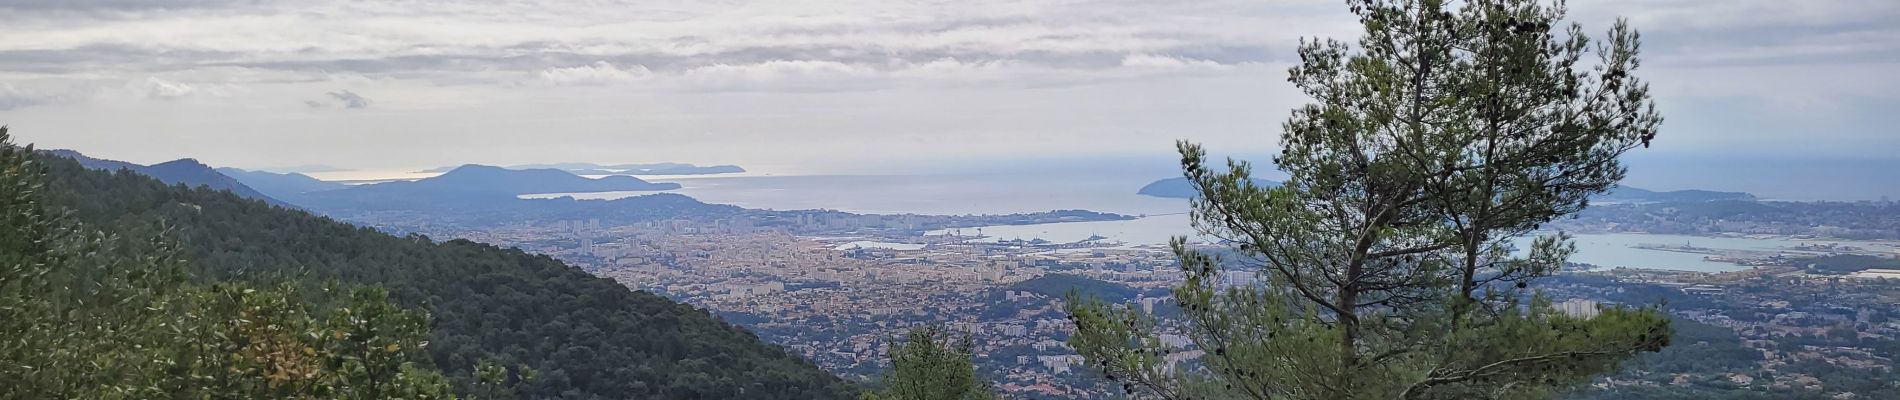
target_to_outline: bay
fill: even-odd
[[[826,209],[863,213],[898,214],[1003,214],[1079,209],[1139,216],[1131,220],[978,227],[933,231],[926,234],[982,235],[985,241],[1040,239],[1061,244],[1097,238],[1129,245],[1159,245],[1177,236],[1189,236],[1192,242],[1208,243],[1208,238],[1197,237],[1189,221],[1187,200],[1141,196],[1134,192],[1151,181],[1169,177],[1165,172],[1143,173],[1050,170],[1000,173],[857,175],[672,177],[663,181],[680,183],[683,187],[669,192],[684,194],[706,202],[765,209]],[[1804,244],[1831,243],[1892,250],[1894,243],[1772,238],[1713,237],[1628,233],[1572,235],[1578,250],[1570,260],[1604,267],[1623,267],[1715,272],[1742,270],[1750,267],[1705,260],[1702,254],[1634,248],[1640,244],[1688,245],[1720,249],[1777,251]],[[585,199],[607,199],[652,194],[653,191],[629,192],[568,193],[525,195],[521,197],[548,198],[566,196]],[[1518,238],[1519,248],[1527,247],[1531,237]]]
[[[1134,174],[1079,171],[1073,172],[1015,173],[962,173],[894,175],[724,176],[683,177],[651,181],[679,183],[683,188],[664,191],[686,195],[707,203],[727,204],[750,208],[783,210],[826,209],[858,213],[955,215],[1031,213],[1063,209],[1082,209],[1139,216],[1185,212],[1188,206],[1186,200],[1158,198],[1134,194],[1139,188],[1154,180],[1169,177],[1165,172]],[[524,198],[556,198],[566,196],[581,199],[613,199],[658,193],[653,191],[530,194],[518,196]]]

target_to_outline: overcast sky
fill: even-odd
[[[145,164],[188,156],[221,166],[258,167],[323,164],[360,168],[404,168],[474,162],[500,164],[566,161],[731,163],[786,172],[841,171],[880,163],[1013,158],[1049,154],[1065,157],[1167,155],[1175,138],[1194,139],[1223,152],[1270,152],[1287,109],[1306,102],[1283,79],[1299,38],[1317,36],[1352,38],[1358,29],[1341,1],[1106,1],[880,0],[871,1],[737,0],[539,1],[0,0],[0,120],[25,141]],[[1900,1],[1573,1],[1572,19],[1599,33],[1618,16],[1628,17],[1646,38],[1645,69],[1667,121],[1653,154],[1893,159],[1900,140]]]

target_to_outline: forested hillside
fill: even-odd
[[[447,380],[434,369],[423,350],[428,339],[427,314],[393,305],[385,291],[375,286],[342,287],[325,283],[314,293],[291,281],[270,285],[227,281],[193,282],[174,243],[152,228],[149,235],[129,236],[81,223],[46,203],[46,171],[31,148],[12,146],[6,127],[0,125],[0,399],[402,399],[425,400],[453,398]],[[469,393],[469,399],[506,398],[521,368],[508,368],[484,359],[482,394]]]
[[[86,168],[110,171],[115,171],[123,169],[130,170],[168,184],[182,184],[188,186],[205,186],[215,190],[226,190],[244,198],[260,200],[273,205],[291,207],[292,205],[265,194],[232,177],[223,174],[197,160],[188,158],[150,165],[141,165],[115,160],[92,158],[75,150],[46,150],[42,153],[74,160]]]
[[[598,398],[689,398],[814,399],[851,397],[851,387],[841,380],[698,309],[643,292],[631,291],[609,280],[597,278],[548,257],[459,240],[439,244],[420,236],[397,237],[218,191],[169,186],[142,175],[89,170],[63,157],[39,157],[50,171],[46,197],[55,208],[69,209],[80,222],[132,237],[158,234],[158,226],[170,227],[163,235],[179,241],[189,268],[199,280],[291,280],[315,286],[328,280],[350,285],[381,285],[400,306],[427,310],[432,331],[427,355],[461,392],[474,392],[476,363],[493,359],[503,365],[522,365],[538,372],[517,394],[527,397]]]

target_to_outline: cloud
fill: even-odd
[[[0,111],[4,111],[44,104],[50,99],[48,97],[24,92],[10,84],[0,82]]]
[[[327,93],[341,103],[344,108],[355,109],[365,108],[370,104],[370,100],[353,92],[347,90],[343,90],[338,92],[333,92]]]
[[[865,80],[876,78],[878,70],[865,66],[832,61],[804,60],[774,60],[759,63],[745,64],[718,64],[690,69],[680,75],[683,82],[704,88],[718,90],[757,90],[775,88],[794,90],[841,90],[870,83]]]
[[[1590,22],[1586,27],[1592,34],[1608,28],[1607,22],[1617,17],[1628,18],[1632,27],[1643,33],[1646,59],[1656,61],[1651,65],[1709,66],[1730,67],[1748,65],[1798,64],[1819,65],[1874,61],[1900,61],[1900,2],[1872,2],[1852,0],[1815,0],[1794,2],[1774,0],[1740,0],[1713,2],[1627,0],[1572,2],[1572,19]]]
[[[585,2],[554,0],[0,0],[0,97],[8,120],[77,126],[88,132],[187,131],[201,143],[191,149],[270,148],[304,138],[253,132],[351,132],[364,140],[395,140],[420,146],[442,142],[423,131],[482,137],[471,129],[417,129],[481,124],[557,133],[544,144],[587,143],[558,151],[614,154],[616,140],[641,142],[640,150],[732,152],[732,135],[747,135],[760,157],[789,162],[883,152],[1071,152],[1165,150],[1179,137],[1221,145],[1270,146],[1286,109],[1311,101],[1283,80],[1300,38],[1327,37],[1351,41],[1362,28],[1337,0],[1055,1],[983,0],[593,0]],[[1852,0],[1783,1],[1602,0],[1570,3],[1571,18],[1598,35],[1621,15],[1644,34],[1643,70],[1669,119],[1666,129],[1683,143],[1719,143],[1739,130],[1818,131],[1796,140],[1768,132],[1734,144],[1773,154],[1789,142],[1814,143],[1846,154],[1892,148],[1900,137],[1884,131],[1900,122],[1872,105],[1893,105],[1900,80],[1885,72],[1900,67],[1900,2]],[[313,120],[305,108],[370,108],[373,100],[343,88],[372,91],[382,108],[403,105],[402,118],[370,119],[337,113]],[[841,142],[862,148],[788,161],[784,147]],[[310,163],[382,159],[348,149],[307,155]],[[83,145],[126,146],[128,152],[158,152],[99,132]],[[903,148],[892,133],[941,141],[927,148]],[[491,152],[509,158],[525,152],[508,146]],[[1746,112],[1751,125],[1723,125]],[[710,132],[705,139],[671,132]],[[391,150],[388,160],[416,156]],[[299,147],[330,146],[313,138]],[[260,152],[228,150],[238,158]],[[960,151],[940,143],[968,143]],[[1788,128],[1762,128],[1786,120]]]
[[[617,67],[604,61],[597,61],[592,64],[570,67],[553,67],[543,70],[538,73],[539,78],[557,84],[607,84],[633,82],[653,77],[652,71],[641,65],[632,65],[625,68]]]
[[[1136,53],[1227,62],[1284,53],[1255,51],[1263,46],[1290,50],[1293,36],[1264,26],[1295,29],[1315,22],[1248,10],[1251,1],[1217,0],[1185,6],[1101,0],[1026,6],[1013,1],[979,0],[954,4],[914,1],[836,3],[800,0],[755,4],[741,9],[683,1],[612,1],[583,5],[560,2],[487,2],[448,0],[393,2],[305,1],[190,1],[32,1],[0,22],[22,22],[0,41],[0,69],[57,72],[124,70],[152,73],[220,67],[267,69],[315,74],[349,72],[382,77],[453,82],[512,81],[525,74],[558,84],[592,84],[638,80],[651,74],[682,77],[740,67],[797,79],[800,67],[892,70],[891,65],[921,65],[944,59],[1068,69],[1076,74],[1113,73],[1122,55]],[[60,11],[109,10],[113,16]]]
[[[1124,57],[1120,64],[1125,67],[1143,68],[1159,70],[1224,70],[1232,67],[1217,62],[1206,60],[1147,54],[1135,54]]]
[[[33,11],[44,11],[48,10],[100,12],[138,10],[198,8],[237,4],[243,0],[10,0],[0,6],[0,10]]]
[[[167,100],[179,98],[194,94],[199,90],[191,85],[166,80],[155,77],[149,77],[140,84],[140,88],[148,98],[163,100]]]
[[[531,75],[558,84],[594,84],[640,80],[645,74],[674,75],[697,68],[762,64],[777,60],[827,62],[882,69],[891,64],[919,65],[945,59],[1057,68],[1101,78],[1119,76],[1118,68],[1149,68],[1151,72],[1195,73],[1203,70],[1151,62],[1207,61],[1222,65],[1291,61],[1297,38],[1316,36],[1350,38],[1358,29],[1342,6],[1324,1],[1207,0],[1189,3],[1085,0],[1028,4],[1001,0],[941,2],[915,0],[851,1],[788,0],[750,3],[740,8],[702,2],[605,0],[595,2],[424,0],[398,2],[211,0],[24,0],[7,2],[15,11],[0,16],[10,35],[0,38],[0,70],[58,73],[110,71],[147,74],[232,66],[313,74],[352,72],[382,77],[464,83],[516,81]],[[1743,0],[1721,2],[1608,0],[1573,5],[1575,18],[1597,32],[1616,16],[1627,16],[1649,36],[1653,61],[1706,63],[1825,61],[1829,56],[1900,59],[1900,3],[1829,0],[1806,2]]]
[[[325,108],[338,107],[346,109],[361,109],[366,108],[371,104],[371,100],[367,98],[348,90],[341,90],[327,93],[328,98],[316,100],[307,100],[303,103],[310,108]]]

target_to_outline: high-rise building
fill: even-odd
[[[1576,317],[1587,318],[1593,318],[1600,313],[1600,308],[1598,302],[1592,300],[1578,299],[1572,299],[1558,304],[1558,309],[1565,314]]]

